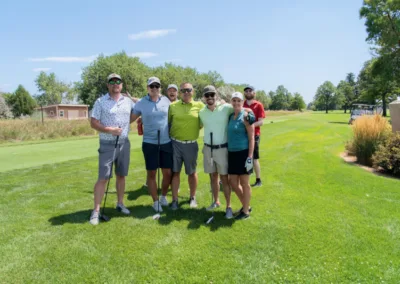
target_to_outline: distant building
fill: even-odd
[[[40,107],[36,108],[36,111],[41,112],[43,108],[43,115],[45,118],[64,119],[70,120],[79,119],[88,119],[88,105],[84,105],[64,104],[59,104],[55,105],[52,105]]]

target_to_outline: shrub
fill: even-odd
[[[380,167],[386,172],[400,177],[400,135],[398,132],[397,134],[393,134],[386,139],[382,144],[378,146],[378,148],[372,158],[374,168],[378,168]]]
[[[353,133],[353,139],[346,145],[346,149],[350,152],[355,154],[359,163],[369,166],[372,166],[372,157],[375,152],[380,144],[390,135],[391,131],[390,125],[386,119],[379,115],[375,115],[373,116],[363,116],[355,120],[352,127]]]

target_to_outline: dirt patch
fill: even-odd
[[[356,156],[348,155],[348,152],[343,152],[339,154],[341,155],[340,156],[346,163],[354,165],[359,167],[367,171],[376,175],[381,176],[388,178],[397,179],[395,180],[400,180],[400,178],[385,173],[382,168],[374,169],[376,168],[366,166],[361,164],[357,163],[357,158]]]

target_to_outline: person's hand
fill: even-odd
[[[109,133],[115,136],[120,136],[122,133],[122,128],[116,127],[110,127],[109,129]]]
[[[253,159],[250,157],[248,157],[245,163],[245,167],[247,172],[251,171],[253,168]]]
[[[137,124],[142,124],[142,118],[140,117],[136,120],[137,122]]]

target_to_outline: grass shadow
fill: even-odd
[[[84,210],[71,213],[57,216],[53,217],[48,220],[53,226],[57,226],[66,224],[67,223],[85,223],[89,221],[90,215],[92,211],[91,209],[87,210]]]
[[[336,122],[330,121],[327,123],[334,124],[343,124],[348,125],[348,122]]]
[[[139,188],[135,190],[127,192],[125,193],[128,193],[127,199],[130,200],[137,200],[140,196],[144,195],[148,195],[148,188],[144,185]]]

